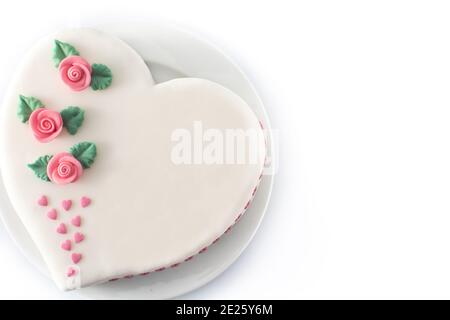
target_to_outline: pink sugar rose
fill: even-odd
[[[63,121],[61,116],[59,112],[54,111],[43,108],[38,108],[32,112],[29,119],[29,123],[31,128],[34,135],[37,140],[44,143],[48,142],[52,140],[61,133],[63,126]]]
[[[74,182],[81,176],[83,172],[83,168],[80,162],[71,154],[66,152],[63,152],[53,156],[50,160],[47,166],[47,174],[49,179],[53,182],[57,184],[66,184]]]
[[[91,82],[91,75],[92,69],[90,64],[84,59],[78,56],[70,56],[62,60],[59,67],[60,74],[62,79],[71,89],[75,91],[79,91],[83,90],[89,86]]]

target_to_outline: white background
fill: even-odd
[[[217,44],[239,64],[254,83],[265,104],[274,128],[279,129],[279,169],[269,210],[253,242],[234,265],[210,284],[185,296],[191,298],[450,298],[450,4],[445,1],[210,1],[123,1],[116,4],[112,1],[15,1],[0,4],[0,79],[7,82],[30,41],[57,29],[75,25],[84,17],[122,21],[154,19],[172,22]],[[0,226],[0,298],[71,298],[71,293],[61,293],[24,258],[4,229]]]

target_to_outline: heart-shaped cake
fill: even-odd
[[[265,153],[265,140],[259,121],[248,105],[237,95],[218,84],[203,79],[183,78],[155,84],[150,71],[140,56],[120,39],[90,29],[77,29],[65,31],[42,40],[32,49],[17,72],[4,101],[0,129],[0,166],[5,186],[12,204],[42,255],[57,286],[64,290],[174,267],[204,251],[235,223],[247,208],[256,191],[263,169]]]

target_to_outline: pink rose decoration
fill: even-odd
[[[59,112],[54,111],[43,108],[38,108],[32,112],[29,119],[29,123],[33,133],[37,140],[44,143],[52,140],[59,135],[62,130],[63,126],[63,121],[61,116]]]
[[[90,64],[84,59],[78,56],[70,56],[62,60],[59,67],[60,74],[62,79],[71,89],[75,91],[79,91],[83,90],[89,86],[91,82],[91,75],[92,69]]]
[[[47,166],[47,175],[51,181],[57,184],[66,184],[74,182],[81,176],[83,172],[83,168],[80,162],[71,154],[66,152],[62,152],[52,157],[49,162]]]

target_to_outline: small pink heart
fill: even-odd
[[[81,260],[82,256],[80,253],[72,253],[71,258],[73,262],[74,263],[76,264]]]
[[[54,209],[51,209],[49,212],[48,210],[47,217],[52,220],[56,220],[57,218],[57,213],[56,209],[52,208]]]
[[[48,204],[48,200],[46,196],[44,195],[42,195],[38,200],[38,205],[43,206],[47,206]]]
[[[80,227],[81,223],[81,218],[78,214],[78,216],[76,216],[73,218],[72,218],[71,222],[74,226],[79,227]]]
[[[56,231],[61,234],[65,234],[67,231],[66,225],[63,223],[62,223],[57,227]]]
[[[76,270],[74,268],[70,267],[69,267],[66,274],[68,277],[71,277],[75,275],[76,274]]]
[[[72,200],[63,200],[62,203],[62,207],[63,207],[65,211],[69,211],[72,205]]]
[[[85,196],[83,196],[80,201],[82,207],[84,208],[90,205],[91,203],[91,199]]]
[[[84,236],[82,233],[78,232],[77,231],[74,235],[74,241],[77,243],[79,243],[83,241],[85,237]]]
[[[63,250],[70,251],[72,247],[71,242],[70,240],[66,240],[62,242],[61,247]]]

